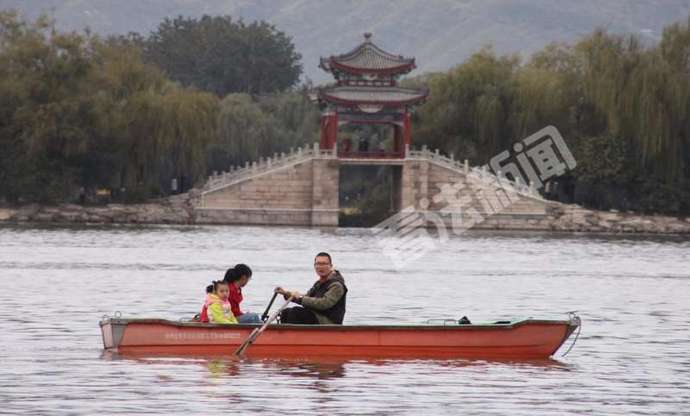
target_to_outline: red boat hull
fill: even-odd
[[[248,357],[311,357],[315,356],[377,358],[502,358],[527,359],[546,358],[552,356],[579,325],[579,318],[564,321],[526,320],[510,324],[433,326],[429,325],[400,326],[338,325],[271,325],[266,330],[246,352]],[[100,323],[105,349],[125,354],[231,354],[244,340],[257,325],[220,325],[176,322],[152,319],[106,319]]]

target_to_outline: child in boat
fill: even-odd
[[[242,324],[248,323],[253,324],[262,322],[258,314],[246,312],[242,312],[240,308],[240,304],[243,300],[242,289],[249,281],[252,275],[252,270],[246,264],[237,264],[236,266],[227,270],[223,280],[229,284],[229,296],[228,298],[231,305],[233,315],[237,318],[238,322]]]
[[[214,287],[213,283],[206,287],[206,298],[202,307],[201,312],[194,317],[193,321],[199,321],[205,323],[209,323],[208,312],[208,303],[209,297],[214,291]]]
[[[229,291],[229,287],[227,283],[223,281],[214,281],[212,285],[213,292],[208,294],[200,315],[200,320],[204,322],[226,324],[238,324],[237,320],[232,312],[230,303],[228,299]]]

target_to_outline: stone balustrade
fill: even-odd
[[[318,143],[314,143],[313,146],[303,148],[299,146],[296,150],[291,148],[289,153],[274,154],[273,157],[262,158],[252,163],[247,162],[244,167],[231,166],[228,171],[225,171],[211,175],[202,189],[202,194],[215,191],[215,190],[241,182],[274,170],[298,164],[314,158],[323,159],[333,159],[337,158],[335,150],[321,150]]]
[[[527,185],[518,178],[514,181],[499,173],[497,175],[490,170],[486,164],[480,167],[470,167],[467,159],[462,161],[455,159],[452,155],[449,157],[441,154],[439,150],[430,151],[425,145],[419,150],[406,149],[406,159],[415,160],[427,160],[452,170],[458,171],[466,175],[470,175],[490,186],[501,187],[517,194],[527,197],[544,201],[544,199],[536,189],[532,186]]]
[[[289,153],[274,153],[273,157],[262,158],[252,163],[247,162],[244,167],[231,166],[229,170],[209,176],[208,180],[202,190],[202,194],[244,181],[273,170],[301,163],[313,158],[326,159],[337,159],[337,148],[326,150],[319,148],[319,142],[305,148],[299,147],[295,151],[292,147]],[[522,196],[540,200],[545,200],[534,187],[524,183],[518,178],[514,181],[502,175],[493,173],[486,164],[480,167],[470,167],[467,159],[461,161],[444,155],[437,149],[431,151],[425,145],[418,150],[405,148],[405,160],[425,160],[462,173],[466,175],[470,175],[490,186],[500,186]]]

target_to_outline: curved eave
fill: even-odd
[[[409,61],[397,66],[385,68],[371,68],[351,66],[337,61],[331,58],[324,64],[321,67],[326,70],[331,72],[335,69],[342,70],[340,71],[356,74],[372,73],[389,75],[387,74],[407,73],[416,68],[415,62],[414,58],[410,59]]]
[[[321,57],[319,63],[318,67],[322,69],[327,72],[332,72],[332,68],[330,66],[330,58],[325,58]]]
[[[319,92],[318,97],[321,100],[334,104],[349,106],[356,106],[360,104],[375,105],[382,105],[386,107],[398,107],[408,105],[420,104],[425,101],[428,96],[428,92],[423,92],[418,96],[407,99],[399,100],[368,100],[364,99],[358,100],[354,100],[336,97],[324,92]]]

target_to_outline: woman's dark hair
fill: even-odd
[[[250,267],[245,264],[236,264],[233,268],[229,268],[226,272],[223,280],[228,283],[237,281],[243,276],[247,276],[249,279],[252,275],[252,271]]]
[[[328,253],[324,252],[319,252],[315,257],[315,258],[320,257],[327,257],[329,259],[329,263],[332,264],[332,260],[330,255]]]

